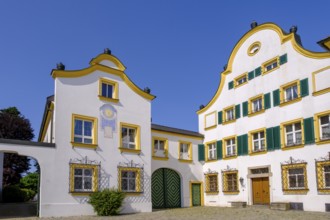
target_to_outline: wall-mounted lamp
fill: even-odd
[[[244,178],[242,177],[240,177],[239,180],[241,185],[243,186],[244,182]]]

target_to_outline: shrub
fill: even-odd
[[[6,202],[10,203],[21,202],[25,202],[30,200],[34,197],[36,193],[32,190],[28,189],[22,189],[17,185],[10,185],[3,188],[3,201]]]
[[[95,212],[100,216],[104,216],[115,215],[119,214],[120,208],[122,205],[123,201],[125,197],[125,193],[113,188],[111,189],[105,189],[99,192],[95,192],[90,195],[90,199],[89,202],[93,207]]]

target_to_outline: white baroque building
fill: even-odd
[[[236,44],[222,73],[218,90],[209,103],[198,110],[199,132],[190,131],[158,125],[151,123],[151,102],[155,97],[148,88],[142,90],[133,83],[125,73],[125,66],[107,49],[92,60],[87,68],[79,70],[66,70],[61,63],[52,72],[55,84],[55,93],[47,99],[38,142],[30,142],[0,139],[0,152],[14,152],[36,158],[41,168],[39,212],[40,217],[54,216],[93,215],[93,208],[87,203],[90,193],[107,188],[117,188],[127,193],[121,213],[150,212],[154,208],[164,208],[198,206],[230,206],[237,203],[274,205],[287,203],[292,208],[313,211],[330,211],[330,101],[330,52],[312,52],[303,48],[294,26],[288,34],[275,24],[268,23],[257,26],[254,22],[251,29]],[[324,48],[329,48],[329,38],[319,42]]]

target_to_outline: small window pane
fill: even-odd
[[[84,169],[84,175],[87,176],[92,176],[92,170],[90,169]]]
[[[82,169],[76,169],[78,168],[74,169],[74,175],[82,175],[83,172]]]
[[[81,190],[82,188],[82,177],[75,177],[74,180],[74,189],[77,190]]]
[[[329,122],[329,115],[321,117],[320,118],[321,125],[328,124]]]
[[[82,123],[84,123],[80,120],[75,119],[75,123],[74,134],[81,135],[82,135]]]
[[[87,190],[91,190],[92,188],[92,178],[88,177],[85,177],[84,180],[84,189]]]

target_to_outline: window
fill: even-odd
[[[246,82],[247,84],[247,73],[245,73],[239,76],[234,79],[234,84],[235,88],[245,84]]]
[[[250,132],[250,151],[251,153],[264,152],[266,151],[266,144],[265,146],[266,137],[265,129],[261,129],[254,131]]]
[[[222,171],[223,186],[223,190],[224,194],[235,194],[239,193],[238,186],[238,171],[236,170],[233,170],[229,171]]]
[[[191,143],[189,142],[184,142],[180,141],[179,146],[179,158],[180,160],[184,160],[191,161],[192,159],[192,150]]]
[[[120,148],[121,152],[135,152],[139,153],[140,151],[140,127],[136,125],[123,123],[120,123],[121,128],[120,131]]]
[[[105,101],[119,102],[118,101],[118,83],[107,79],[101,78],[99,82],[99,98]]]
[[[299,192],[303,192],[308,190],[307,185],[307,180],[306,163],[299,163],[295,164],[292,164],[282,165],[282,179],[283,191],[290,193]]]
[[[206,193],[218,193],[218,175],[217,173],[213,173],[211,174],[207,174],[205,175],[206,185],[205,183],[206,187]]]
[[[206,159],[211,160],[216,160],[217,158],[217,154],[216,143],[214,142],[210,143],[208,143],[207,146],[207,150],[208,154],[207,152],[208,158]]]
[[[260,95],[258,95],[249,99],[248,106],[249,104],[249,116],[259,113],[265,112],[264,111],[264,95],[262,94]]]
[[[132,168],[120,167],[118,168],[119,176],[118,180],[119,182],[119,188],[121,191],[131,193],[129,192],[138,193],[142,192],[142,187],[141,168]]]
[[[224,151],[222,152],[225,152],[225,157],[232,157],[237,155],[237,153],[236,136],[232,136],[234,137],[229,137],[224,139],[223,141],[224,145]]]
[[[96,136],[97,132],[97,119],[95,118],[84,116],[73,114],[72,117],[72,133],[71,144],[72,142],[73,146],[88,147],[96,148],[97,144],[97,140]]]
[[[294,120],[287,122],[281,124],[282,134],[282,143],[282,149],[288,149],[294,147],[299,147],[303,146],[304,142],[303,143],[304,138],[303,129],[303,119],[298,119]]]
[[[329,193],[330,191],[330,160],[326,160],[322,161],[316,161],[316,169],[317,185],[318,191],[322,192],[326,192]]]
[[[236,118],[235,117],[235,105],[233,105],[228,107],[224,109],[223,110],[224,114],[223,115],[223,121],[222,123],[224,124],[234,122]]]
[[[278,68],[279,68],[278,59],[278,57],[274,58],[270,60],[265,62],[262,66],[263,74],[269,73],[270,72]]]
[[[166,138],[157,137],[153,137],[153,159],[163,159],[167,160],[168,158],[168,143]]]
[[[70,173],[71,171],[70,178],[70,192],[73,193],[83,193],[88,192],[88,193],[92,192],[96,192],[98,189],[98,173],[99,167],[96,165],[75,164],[70,164]]]
[[[316,133],[316,142],[317,144],[321,144],[330,143],[330,111],[326,111],[316,114],[314,117],[314,125]]]
[[[282,86],[281,85],[280,92],[280,96],[281,100],[280,101],[281,105],[294,102],[294,101],[298,101],[301,100],[300,91],[300,81],[298,80],[289,83]]]
[[[260,50],[261,44],[259,41],[258,42],[254,42],[253,44],[249,46],[248,51],[247,51],[249,56],[253,56],[254,55]]]

